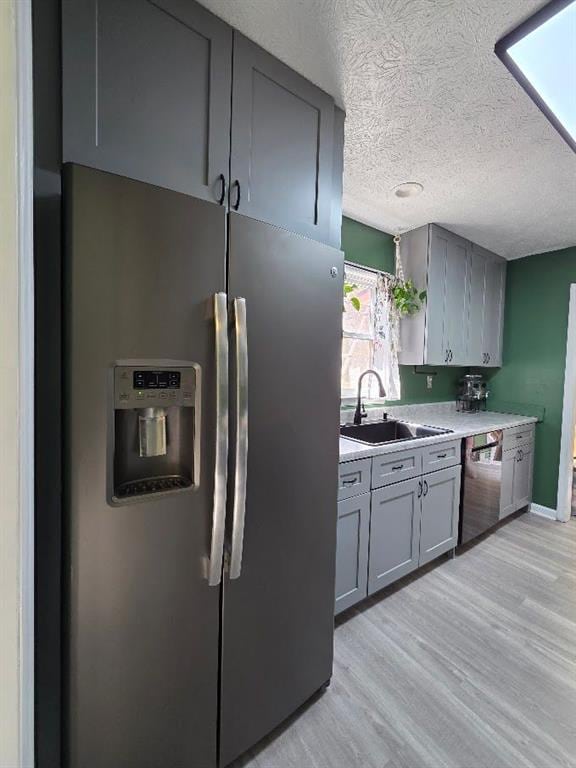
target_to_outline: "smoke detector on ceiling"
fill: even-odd
[[[397,197],[402,198],[415,197],[422,193],[424,188],[423,185],[417,182],[405,182],[395,186],[392,190]]]

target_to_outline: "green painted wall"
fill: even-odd
[[[493,398],[546,407],[544,421],[537,426],[534,478],[534,502],[556,509],[567,329],[570,283],[576,283],[576,246],[560,251],[523,258],[508,262],[503,357],[503,367],[494,373],[489,383]]]
[[[346,259],[368,267],[394,273],[395,260],[394,255],[395,248],[392,235],[383,232],[346,217],[343,217],[341,235],[341,247],[345,254]]]
[[[342,224],[342,249],[347,260],[366,266],[394,273],[394,249],[393,236],[348,218],[344,216]],[[395,402],[407,404],[411,403],[438,402],[454,399],[458,382],[466,369],[445,367],[418,369],[427,372],[436,372],[431,390],[426,389],[426,375],[415,374],[411,366],[400,366],[402,399]]]

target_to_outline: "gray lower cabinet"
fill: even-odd
[[[380,488],[372,493],[372,503],[370,529],[370,546],[368,572],[368,595],[373,593],[414,570],[419,565],[419,548],[421,505],[420,498],[421,480],[416,478]]]
[[[62,0],[63,66],[63,159],[171,189],[211,201],[223,199],[223,182],[227,182],[230,145],[230,95],[232,84],[232,28],[197,4],[188,0]]]
[[[335,613],[340,612],[457,546],[460,504],[461,474],[461,440],[452,440],[426,447],[390,452],[368,459],[355,460],[341,463],[339,470],[338,537],[336,565],[336,592]],[[515,485],[517,494],[527,493],[528,482],[520,470],[511,480],[511,490]],[[367,474],[371,463],[371,494],[367,486]]]
[[[419,549],[419,565],[422,565],[455,548],[457,544],[460,500],[461,474],[461,465],[442,470],[423,476],[423,488],[421,500],[422,504]]]
[[[502,462],[502,477],[500,507],[500,519],[503,519],[509,515],[529,505],[532,499],[534,443],[530,442],[514,450],[504,451]]]
[[[370,492],[358,496],[340,501],[338,505],[336,570],[335,605],[335,613],[337,614],[363,599],[367,595],[368,559],[370,516]]]

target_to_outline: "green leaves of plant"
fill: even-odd
[[[356,311],[360,311],[361,307],[361,303],[358,297],[349,295],[359,288],[356,284],[344,283],[344,287],[343,291],[345,300],[348,297],[350,303],[355,309]],[[346,311],[346,307],[343,305],[343,311]]]
[[[419,292],[411,280],[403,281],[397,280],[392,289],[392,294],[395,305],[401,316],[413,315],[421,309],[422,305],[426,298],[428,292],[424,291]]]

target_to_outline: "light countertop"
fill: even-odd
[[[452,434],[445,434],[376,446],[365,445],[345,438],[340,438],[340,462],[370,457],[463,438],[476,434],[534,423],[538,420],[533,417],[487,411],[467,414],[457,412],[453,403],[439,403],[408,406],[393,406],[386,408],[389,418],[413,422],[421,425],[452,430]],[[378,418],[370,418],[370,421],[380,421],[383,413],[377,411]]]

